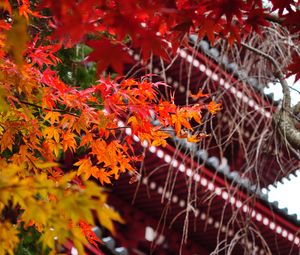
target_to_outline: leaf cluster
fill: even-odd
[[[122,222],[121,216],[106,204],[107,196],[100,184],[110,184],[112,179],[118,179],[120,174],[130,171],[135,171],[135,163],[139,158],[135,153],[132,136],[124,135],[127,128],[145,144],[157,146],[165,146],[169,137],[174,134],[181,135],[194,131],[189,122],[193,120],[201,125],[201,112],[206,109],[214,113],[218,109],[216,105],[206,106],[204,102],[191,106],[179,107],[173,102],[163,100],[159,93],[159,86],[167,86],[160,83],[152,83],[147,78],[137,79],[113,79],[108,76],[95,80],[96,67],[90,60],[98,62],[99,55],[105,54],[100,69],[107,68],[108,64],[118,71],[122,70],[124,57],[111,60],[110,53],[116,58],[124,52],[121,43],[111,44],[110,38],[102,41],[101,48],[92,52],[89,61],[85,60],[91,49],[82,44],[77,44],[74,48],[66,49],[67,44],[78,42],[82,33],[79,26],[73,31],[74,23],[69,29],[70,38],[64,44],[53,39],[62,37],[62,31],[55,29],[49,38],[43,32],[31,34],[29,27],[36,24],[31,20],[46,19],[30,1],[23,0],[17,5],[10,5],[8,1],[1,2],[1,7],[11,14],[12,22],[0,21],[0,97],[2,101],[0,107],[0,254],[12,254],[16,251],[24,252],[30,241],[39,243],[36,248],[41,247],[41,252],[55,254],[57,246],[71,239],[80,254],[84,254],[84,245],[90,243],[97,246],[98,238],[91,231],[95,214],[103,226],[114,234],[113,221]],[[86,1],[76,1],[60,2],[44,1],[43,4],[51,9],[55,7],[63,11],[70,7],[69,12],[77,12],[79,7],[86,11]],[[85,33],[92,33],[89,21],[91,17],[83,17],[82,25]],[[60,13],[64,25],[68,24],[73,16],[65,17],[66,13]],[[49,20],[49,28],[57,17],[59,10],[53,10],[53,21]],[[194,136],[189,139],[195,142],[199,141],[200,137]],[[87,45],[94,46],[92,41],[88,41]],[[27,236],[33,234],[33,238],[29,240]],[[120,125],[122,121],[125,126]]]

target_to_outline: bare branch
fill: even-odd
[[[285,78],[285,76],[280,67],[277,61],[271,56],[254,47],[250,46],[245,43],[241,42],[241,45],[245,48],[263,57],[272,63],[275,69],[274,77],[278,79],[282,87],[283,95],[283,106],[281,110],[276,112],[273,116],[273,120],[275,124],[279,126],[280,133],[285,140],[291,145],[293,146],[295,150],[293,150],[299,158],[299,154],[297,151],[300,147],[300,133],[296,126],[296,119],[292,113],[291,101],[291,97],[289,87]],[[299,103],[297,103],[296,112],[300,108]]]
[[[291,109],[291,99],[289,87],[285,78],[285,76],[282,71],[277,61],[271,56],[263,52],[258,49],[248,45],[245,43],[241,42],[241,45],[251,51],[269,60],[275,68],[274,77],[278,79],[282,87],[284,97],[283,101],[283,105],[285,109]]]

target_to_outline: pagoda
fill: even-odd
[[[137,50],[130,52],[136,63],[134,71],[140,76],[149,73],[157,74],[152,78],[163,80],[175,90],[174,99],[178,105],[198,103],[188,96],[201,90],[210,95],[216,101],[222,103],[223,110],[212,118],[204,116],[204,122],[198,131],[209,135],[198,144],[190,143],[185,139],[172,138],[166,147],[155,147],[141,141],[131,132],[130,128],[125,128],[124,135],[133,137],[136,153],[145,155],[145,160],[137,167],[138,175],[124,175],[111,187],[109,203],[118,210],[127,224],[117,226],[117,237],[96,226],[95,231],[103,241],[99,251],[91,248],[87,249],[88,254],[140,255],[211,254],[299,254],[300,237],[299,230],[300,222],[295,215],[288,214],[287,210],[278,208],[278,204],[269,202],[267,195],[264,191],[272,184],[296,170],[297,162],[284,146],[278,146],[276,134],[270,135],[271,131],[266,131],[265,126],[272,126],[272,116],[279,104],[269,95],[264,94],[256,79],[241,79],[243,73],[231,59],[221,54],[218,47],[211,47],[206,40],[198,41],[191,36],[190,46],[177,50],[177,57],[170,63],[154,57],[150,66],[145,66]],[[166,94],[165,87],[161,92]],[[120,121],[120,127],[125,125]]]

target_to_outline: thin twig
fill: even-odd
[[[80,117],[81,116],[74,113],[72,113],[68,111],[60,109],[54,109],[44,108],[38,105],[28,102],[20,100],[19,101],[20,103],[34,107],[40,109],[48,111],[58,112],[68,114],[76,117]]]

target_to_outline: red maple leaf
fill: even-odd
[[[253,30],[259,34],[261,34],[261,27],[265,27],[269,26],[269,23],[265,18],[266,13],[265,12],[262,8],[257,8],[250,11],[249,10],[248,16],[245,22],[245,28],[247,32],[251,32],[251,30]]]
[[[43,65],[51,65],[56,64],[61,61],[60,60],[60,59],[55,56],[55,54],[59,49],[60,51],[61,46],[60,44],[46,45],[45,46],[37,43],[40,35],[41,34],[37,34],[33,41],[28,45],[27,56],[27,57],[31,59],[31,63],[33,64],[37,64],[39,67],[43,67]]]
[[[96,235],[93,231],[91,226],[85,221],[83,220],[79,220],[79,226],[82,232],[90,244],[91,244],[98,249],[98,244],[102,242]]]
[[[97,7],[99,3],[95,0],[75,1],[64,0],[60,1],[48,0],[43,0],[41,4],[39,5],[39,9],[45,8],[49,8],[51,11],[53,16],[53,20],[49,22],[49,26],[54,29],[52,36],[54,39],[58,39],[65,44],[66,47],[70,47],[79,42],[88,34],[96,33],[97,27],[95,24],[96,20],[100,19],[99,14]]]
[[[188,0],[176,0],[176,5],[179,10],[188,9],[194,8],[197,2],[198,1]]]
[[[272,11],[274,11],[278,10],[278,14],[281,16],[283,13],[285,9],[289,12],[292,11],[291,6],[291,5],[295,5],[294,0],[271,0],[273,7],[272,6]]]
[[[210,10],[211,11],[210,16],[214,18],[219,19],[224,15],[225,16],[228,23],[232,23],[231,22],[234,17],[239,21],[242,23],[242,21],[243,11],[247,10],[249,5],[244,2],[246,1],[242,0],[217,0],[213,1],[208,1],[208,10]]]
[[[300,31],[300,10],[295,10],[297,11],[291,11],[282,17],[284,18],[283,25],[287,26],[291,33],[296,33]]]
[[[75,8],[75,1],[68,1],[62,0],[64,1],[50,0],[44,0],[39,4],[38,9],[39,10],[46,8],[49,8],[51,11],[52,15],[58,18],[61,18],[67,12]]]
[[[168,44],[160,37],[156,35],[150,30],[143,30],[138,36],[137,34],[137,39],[135,40],[136,44],[136,46],[141,48],[143,57],[146,61],[150,57],[152,53],[163,58],[164,60],[168,61],[168,53],[167,55]]]
[[[288,70],[289,70],[288,76],[295,75],[295,82],[299,80],[300,78],[300,56],[298,55],[293,57],[293,62],[288,66]]]
[[[204,16],[200,19],[199,26],[199,30],[198,35],[200,38],[206,36],[211,43],[214,44],[216,33],[217,33],[221,32],[223,28],[221,24],[221,23],[214,19],[208,17],[204,17]]]
[[[116,43],[114,43],[111,41],[107,39],[102,38],[101,40],[92,40],[87,42],[87,45],[94,49],[93,50],[93,51],[89,56],[88,60],[97,62],[97,67],[98,73],[102,72],[104,70],[109,67],[112,67],[117,73],[122,74],[123,72],[123,68],[125,63],[130,63],[133,61],[128,53],[124,50],[124,46],[120,44]]]
[[[229,45],[233,45],[236,42],[240,42],[241,38],[240,30],[240,26],[231,24],[225,24],[223,29],[222,34],[227,38]]]

